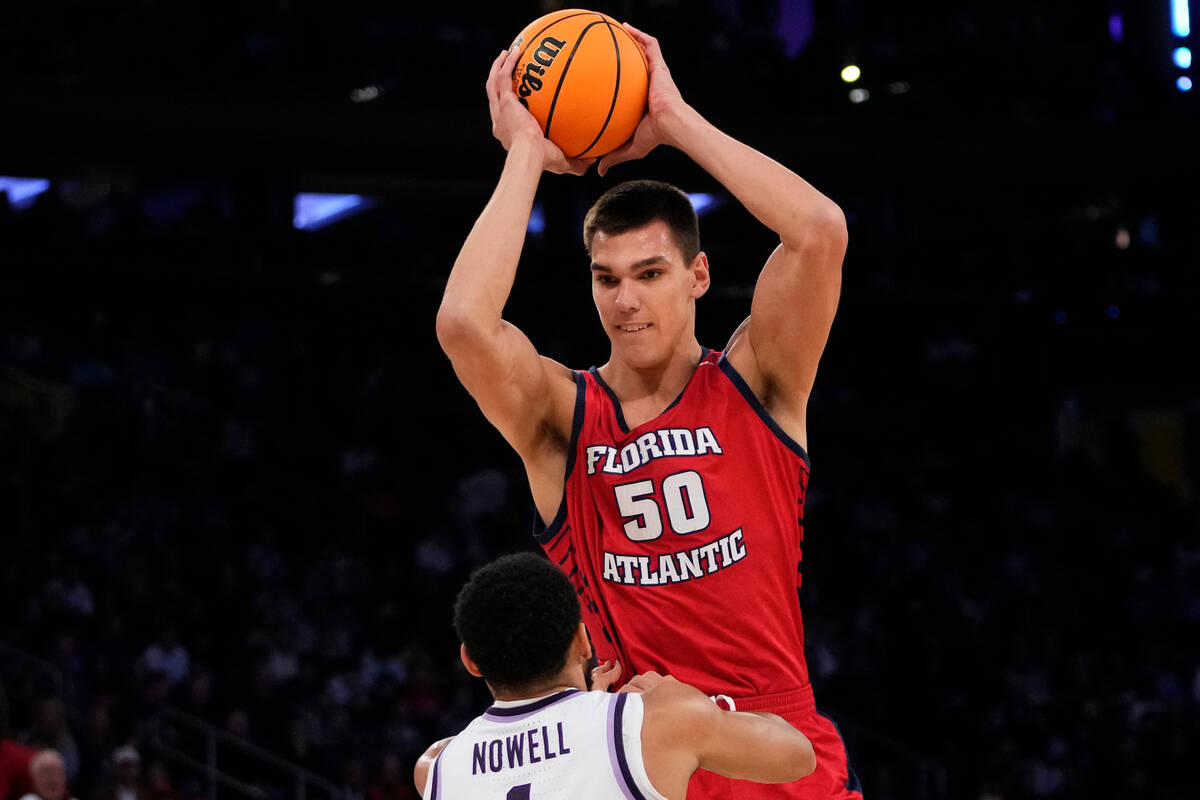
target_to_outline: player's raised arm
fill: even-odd
[[[772,714],[723,710],[693,686],[650,673],[636,677],[626,689],[630,691],[644,691],[645,714],[642,736],[648,774],[652,783],[670,797],[679,780],[686,789],[687,779],[696,768],[703,768],[732,778],[767,783],[782,783],[798,780],[812,773],[816,765],[815,753],[808,738],[781,718]]]
[[[682,99],[665,63],[657,40],[626,25],[645,50],[650,70],[649,111],[629,143],[600,161],[601,174],[614,164],[643,156],[660,143],[677,147],[722,183],[757,219],[780,236],[781,244],[767,261],[757,282],[750,318],[730,342],[729,357],[761,399],[778,399],[783,403],[767,403],[790,433],[803,435],[803,412],[837,306],[841,282],[841,267],[847,243],[845,217],[839,207],[791,170],[715,128]]]
[[[551,410],[551,382],[557,378],[571,385],[568,371],[541,356],[520,330],[502,319],[502,312],[513,284],[536,191],[542,171],[584,173],[589,163],[569,159],[546,138],[530,114],[518,102],[511,89],[511,76],[518,54],[513,50],[501,53],[493,63],[486,86],[494,134],[508,154],[495,191],[465,241],[450,274],[437,319],[437,335],[458,376],[488,418],[523,457],[528,455]]]

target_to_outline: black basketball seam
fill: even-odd
[[[558,98],[564,81],[575,54],[578,48],[588,31],[595,26],[607,22],[602,17],[595,22],[589,24],[581,31],[564,66],[557,85],[555,91],[547,116],[546,123],[544,129],[544,135],[549,139],[549,132]]]
[[[595,146],[606,130],[615,109],[615,105],[618,98],[620,85],[621,73],[621,60],[619,47],[612,24],[606,21],[614,46],[614,51],[616,63],[616,77],[612,100],[610,106],[606,119],[600,130],[591,143],[578,154],[570,158],[578,158]]]
[[[588,14],[593,12],[582,11],[577,13],[571,14],[554,20],[535,33],[530,36],[530,43],[539,37],[547,30],[560,22],[574,17]],[[525,42],[518,54],[517,65],[514,69],[519,68],[520,63],[529,47],[529,43]]]

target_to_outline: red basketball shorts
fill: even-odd
[[[689,782],[687,800],[833,800],[862,800],[863,795],[857,779],[850,767],[844,743],[833,721],[817,712],[810,687],[801,690],[773,695],[733,699],[738,711],[767,711],[782,717],[807,736],[813,745],[816,757],[816,771],[801,780],[784,784],[764,784],[732,779],[704,770],[698,770]]]

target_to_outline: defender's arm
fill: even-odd
[[[418,794],[424,797],[430,771],[434,761],[440,752],[452,741],[454,737],[447,737],[432,744],[418,759],[414,768],[414,781]]]
[[[643,691],[645,710],[642,735],[648,775],[654,785],[664,788],[685,785],[695,768],[704,768],[732,778],[767,783],[790,782],[807,776],[815,770],[816,758],[811,742],[804,735],[778,716],[764,713],[724,711],[697,689],[667,676],[646,673],[634,679],[624,691]]]

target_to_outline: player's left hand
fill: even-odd
[[[619,680],[622,670],[619,660],[615,661],[610,660],[602,663],[592,669],[591,676],[592,681],[591,688],[592,691],[608,691],[611,686]]]
[[[676,118],[687,106],[678,89],[665,62],[657,39],[637,29],[628,23],[622,25],[642,47],[646,55],[649,80],[647,110],[631,138],[625,144],[603,157],[598,166],[598,172],[602,177],[609,168],[617,164],[641,158],[660,144],[674,144],[665,134],[671,120]]]
[[[618,691],[621,693],[644,693],[665,682],[676,682],[675,678],[669,675],[662,675],[652,670],[637,675]]]

